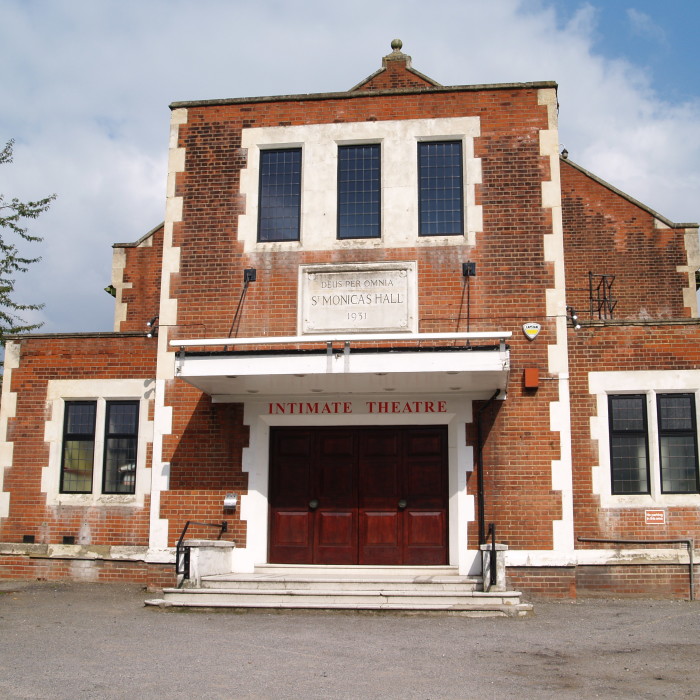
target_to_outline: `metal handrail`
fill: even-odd
[[[620,544],[684,544],[688,550],[689,558],[689,592],[691,601],[695,600],[694,591],[694,542],[693,538],[679,539],[647,540],[613,539],[608,539],[588,538],[578,537],[577,541],[582,542]]]
[[[181,533],[176,546],[175,567],[176,571],[176,575],[182,575],[184,580],[189,578],[189,554],[190,548],[183,545],[183,541],[190,524],[208,527],[219,528],[219,533],[216,539],[220,540],[223,533],[228,532],[228,521],[222,521],[219,523],[207,523],[188,520],[185,525]],[[182,567],[179,565],[182,560]]]

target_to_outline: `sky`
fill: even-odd
[[[112,243],[135,241],[164,219],[170,103],[178,101],[347,90],[378,69],[394,38],[400,38],[416,69],[444,85],[556,80],[559,86],[560,142],[574,161],[677,223],[700,221],[700,50],[697,34],[700,27],[700,1],[687,0],[361,0],[0,0],[0,145],[14,138],[14,163],[0,166],[0,193],[30,200],[57,193],[50,210],[30,225],[30,232],[45,239],[23,251],[43,258],[17,279],[15,302],[46,304],[42,310],[25,313],[25,321],[43,323],[40,333],[112,331],[114,299],[102,290],[111,282]]]

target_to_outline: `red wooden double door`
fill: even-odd
[[[406,427],[279,428],[271,428],[270,471],[270,562],[297,564],[438,565],[448,563],[447,536],[447,430],[445,426],[413,426]]]

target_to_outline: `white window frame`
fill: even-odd
[[[700,371],[696,370],[666,371],[589,372],[589,391],[597,398],[597,415],[591,417],[591,437],[598,442],[599,463],[592,470],[593,493],[599,495],[602,508],[632,507],[699,506],[700,494],[681,494],[663,493],[661,489],[661,470],[659,446],[657,394],[694,394],[696,416],[700,416]],[[649,460],[650,494],[612,494],[609,418],[609,395],[644,395],[646,400]],[[696,450],[699,437],[696,432]]]
[[[246,202],[246,212],[238,216],[238,237],[247,253],[275,251],[364,249],[476,245],[476,233],[483,231],[482,206],[476,204],[476,185],[482,182],[481,159],[475,156],[475,139],[480,136],[480,117],[472,116],[428,119],[393,120],[288,126],[244,128],[242,134],[242,147],[247,153],[247,165],[241,172],[240,191]],[[424,141],[460,141],[462,145],[463,205],[464,235],[418,236],[418,170],[417,143]],[[377,238],[338,239],[337,234],[337,146],[363,143],[379,144],[381,161],[381,236]],[[300,240],[295,241],[260,242],[258,237],[259,176],[260,150],[302,147],[302,178]]]
[[[150,399],[154,392],[154,380],[127,379],[123,380],[50,380],[47,389],[47,400],[52,415],[45,425],[45,439],[49,446],[49,464],[42,471],[42,491],[46,493],[47,505],[88,506],[94,505],[143,506],[145,497],[151,491],[151,469],[146,467],[147,444],[153,441],[153,422],[148,420]],[[135,481],[135,492],[131,494],[102,494],[107,401],[139,401],[139,416]],[[61,493],[60,488],[65,412],[65,404],[70,401],[96,401],[95,441],[93,459],[92,493]]]

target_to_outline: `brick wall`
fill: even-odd
[[[666,525],[646,525],[644,507],[602,507],[592,480],[592,468],[600,463],[598,441],[591,438],[591,418],[597,415],[597,398],[589,393],[589,372],[694,370],[700,366],[700,326],[684,305],[683,288],[689,285],[687,272],[678,272],[677,268],[688,264],[684,229],[659,226],[651,213],[597,181],[567,161],[562,161],[562,192],[567,284],[567,302],[575,308],[585,327],[578,331],[569,330],[569,339],[575,535],[583,537],[618,539],[662,539],[700,536],[700,523],[697,506],[650,503],[648,507],[663,507],[666,512]],[[598,315],[589,315],[588,271],[616,276],[611,292],[618,301],[612,321],[598,323]],[[649,388],[640,385],[639,392]]]
[[[239,508],[235,512],[223,511],[224,494],[231,492],[242,494],[247,491],[247,474],[241,470],[241,450],[248,445],[248,428],[242,423],[242,406],[238,404],[212,404],[209,396],[180,381],[169,382],[169,393],[177,409],[173,413],[173,432],[164,438],[164,460],[170,462],[170,490],[161,494],[161,517],[169,520],[169,542],[172,547],[188,519],[207,523],[228,520],[229,528],[223,539],[232,539],[241,547],[245,546],[246,531],[239,518]],[[211,536],[212,531],[200,528],[189,534],[196,537]]]
[[[576,567],[567,566],[559,567],[508,567],[506,573],[507,585],[509,589],[522,591],[529,599],[564,599],[576,597]]]
[[[599,497],[593,493],[592,468],[599,464],[598,442],[591,439],[590,417],[597,415],[596,398],[589,393],[588,371],[653,370],[684,370],[697,369],[700,365],[700,324],[690,320],[687,324],[655,326],[642,325],[585,327],[578,331],[569,330],[570,366],[571,370],[572,442],[574,490],[575,534],[582,537],[626,539],[667,539],[693,537],[697,540],[700,536],[700,520],[697,507],[665,504],[666,525],[645,525],[644,508],[601,508]]]
[[[170,338],[225,337],[230,333],[243,284],[243,269],[257,268],[257,281],[249,286],[234,333],[240,336],[295,335],[297,326],[298,269],[301,264],[416,260],[418,272],[419,332],[513,331],[508,400],[491,402],[481,415],[485,521],[497,523],[499,539],[514,549],[547,550],[553,547],[553,522],[563,517],[561,492],[552,489],[552,461],[562,458],[559,433],[550,429],[553,402],[559,401],[559,377],[549,373],[549,351],[556,342],[556,318],[548,315],[547,292],[555,287],[554,264],[545,260],[544,237],[553,233],[552,210],[542,206],[543,183],[555,178],[548,155],[541,156],[540,132],[549,129],[548,112],[533,86],[469,89],[429,88],[430,82],[408,71],[404,59],[391,61],[358,92],[301,98],[280,98],[188,105],[186,121],[178,126],[178,147],[185,150],[185,170],[176,174],[174,196],[183,198],[183,220],[173,223],[172,245],[178,249],[179,269],[168,281],[178,324],[169,330]],[[263,252],[246,253],[238,235],[238,217],[247,210],[239,183],[249,155],[241,146],[244,128],[439,118],[478,117],[480,128],[473,155],[481,161],[481,182],[476,185],[476,205],[481,207],[484,222],[474,245],[419,245],[399,248],[343,246],[333,250],[283,250],[272,244]],[[700,537],[696,507],[668,507],[666,526],[645,527],[642,508],[602,508],[590,476],[600,457],[589,427],[597,407],[588,387],[589,371],[696,369],[700,362],[699,325],[690,318],[682,296],[689,277],[676,269],[687,264],[683,230],[659,227],[653,215],[563,160],[561,169],[567,302],[587,321],[589,272],[617,276],[611,292],[618,301],[614,316],[626,324],[589,324],[569,334],[575,536],[610,538]],[[17,416],[8,422],[8,440],[14,443],[14,464],[6,471],[4,490],[11,490],[10,517],[0,522],[0,540],[16,542],[25,534],[38,534],[41,542],[57,542],[88,522],[100,544],[148,545],[149,498],[141,508],[47,508],[40,475],[49,458],[43,430],[47,418],[46,383],[51,379],[155,377],[155,342],[141,337],[94,335],[22,340],[20,367],[12,371],[12,391],[18,392]],[[161,493],[160,517],[169,521],[168,543],[173,546],[186,520],[229,521],[228,538],[245,547],[245,527],[237,514],[222,511],[226,492],[245,493],[249,483],[241,465],[241,451],[249,442],[240,404],[218,404],[180,379],[165,381],[165,406],[173,408],[171,433],[164,436],[162,459],[170,464],[170,489]],[[674,596],[682,589],[682,567],[511,567],[510,582],[537,595],[564,597],[600,590],[636,592],[647,577],[669,578],[664,592]],[[121,246],[125,257],[122,297],[127,312],[119,330],[140,333],[158,308],[164,230],[154,229],[147,244]],[[62,576],[76,564],[18,561],[15,566]],[[109,571],[145,575],[136,563],[120,566],[84,564],[86,570]],[[539,388],[524,389],[522,379],[525,368],[539,368]],[[539,322],[543,329],[533,342],[520,332],[524,322]],[[475,261],[477,274],[466,283],[460,264]],[[467,493],[477,495],[477,471],[468,476]],[[476,447],[476,423],[468,425],[467,443]],[[470,526],[470,548],[477,545],[475,528]],[[675,321],[654,327],[649,320]]]
[[[689,286],[688,274],[675,269],[688,264],[684,238],[685,229],[657,227],[653,215],[633,202],[601,184],[564,160],[561,165],[563,219],[564,223],[567,288],[567,303],[575,308],[580,318],[589,320],[588,273],[615,275],[612,294],[618,301],[613,318],[646,320],[689,317],[689,309],[683,305],[683,288]]]
[[[152,589],[174,586],[176,582],[174,565],[148,564],[136,561],[93,560],[60,558],[40,558],[18,555],[2,555],[0,559],[0,577],[6,579],[29,579],[47,581],[75,581],[105,583],[119,582],[140,583]]]
[[[146,381],[155,375],[155,346],[150,339],[112,334],[74,336],[31,337],[21,340],[19,367],[12,369],[10,391],[17,392],[16,416],[8,420],[7,440],[13,444],[13,464],[5,470],[3,490],[10,492],[9,517],[0,519],[0,542],[22,542],[23,535],[34,535],[36,543],[61,543],[63,536],[74,536],[76,543],[80,543],[79,532],[90,532],[90,544],[148,546],[150,498],[146,496],[143,506],[111,505],[107,507],[47,505],[46,494],[41,491],[42,469],[49,465],[49,449],[45,437],[46,421],[51,418],[51,408],[47,399],[47,382],[53,379],[99,379],[142,378]],[[150,443],[146,463],[150,467]]]
[[[125,265],[123,273],[121,299],[122,303],[126,305],[126,318],[120,324],[118,330],[122,332],[145,332],[147,322],[158,313],[160,302],[160,288],[163,242],[163,225],[154,230],[138,244],[120,244],[119,249],[125,256]]]
[[[238,335],[292,334],[296,329],[297,268],[300,263],[417,259],[421,275],[421,331],[455,330],[462,294],[461,261],[469,258],[477,263],[472,313],[473,331],[488,325],[518,323],[522,316],[544,315],[544,288],[553,285],[551,273],[542,262],[542,234],[551,233],[550,211],[542,209],[541,180],[549,178],[549,160],[539,155],[539,130],[547,128],[547,108],[538,104],[538,91],[522,89],[444,94],[426,93],[304,101],[257,102],[188,108],[187,122],[179,127],[180,147],[186,148],[186,172],[178,176],[177,195],[184,198],[183,222],[174,224],[173,245],[180,248],[180,270],[172,282],[172,295],[178,299],[178,328],[173,331],[193,337],[221,337],[228,333],[236,308],[244,267],[257,267],[259,280],[249,288]],[[246,207],[239,194],[240,173],[248,155],[240,149],[242,128],[393,119],[410,119],[475,115],[481,119],[482,136],[476,140],[476,155],[482,162],[483,184],[477,187],[478,203],[484,206],[484,232],[477,235],[477,247],[359,250],[348,248],[334,251],[278,252],[244,255],[237,237],[237,217]]]
[[[555,567],[508,567],[507,572],[507,581],[509,588],[522,591],[530,600],[605,597],[680,599],[690,599],[690,574],[688,565],[676,564],[625,564],[621,565],[610,565]],[[695,566],[696,579],[700,568]]]
[[[524,367],[536,367],[547,377],[547,344],[555,342],[555,321],[546,315],[545,290],[554,286],[553,269],[543,262],[543,236],[552,232],[551,212],[542,207],[542,181],[551,178],[549,158],[540,155],[539,131],[548,128],[546,107],[538,103],[538,89],[511,89],[446,93],[381,94],[311,100],[283,100],[187,107],[187,122],[179,126],[179,146],[186,149],[185,172],[177,176],[176,194],[184,199],[183,221],[174,224],[173,245],[180,248],[180,269],[172,278],[171,295],[177,299],[178,323],[171,337],[225,337],[230,331],[246,267],[257,268],[257,281],[248,288],[237,330],[238,336],[295,335],[297,322],[298,270],[299,264],[405,260],[417,260],[420,332],[459,331],[475,331],[510,330],[513,363],[508,402],[497,402],[486,417],[487,517],[498,520],[501,535],[514,547],[549,548],[552,543],[552,519],[561,517],[561,496],[551,488],[551,461],[560,457],[558,434],[550,432],[549,402],[557,398],[556,383],[543,381],[540,389],[526,392],[521,388]],[[483,232],[477,234],[477,246],[443,246],[283,252],[270,245],[269,252],[246,254],[237,238],[237,216],[246,210],[239,193],[241,169],[246,166],[247,153],[240,148],[243,128],[475,115],[481,119],[481,136],[476,139],[474,155],[482,160],[482,184],[477,185],[477,204],[483,206]],[[162,517],[172,518],[170,539],[187,512],[218,518],[217,503],[226,481],[234,490],[246,486],[236,453],[242,443],[229,440],[231,473],[221,474],[225,444],[209,398],[173,382],[168,384],[165,404],[174,407],[172,437],[166,438],[165,459],[172,460],[172,488],[178,490],[178,500],[164,494]],[[468,259],[477,263],[477,276],[470,280],[471,309],[467,310],[465,282],[460,264]],[[525,321],[538,321],[544,326],[536,342],[530,343],[520,331]],[[214,498],[203,500],[196,483],[205,484]],[[191,496],[176,485],[191,483]],[[201,459],[213,449],[212,460]]]

